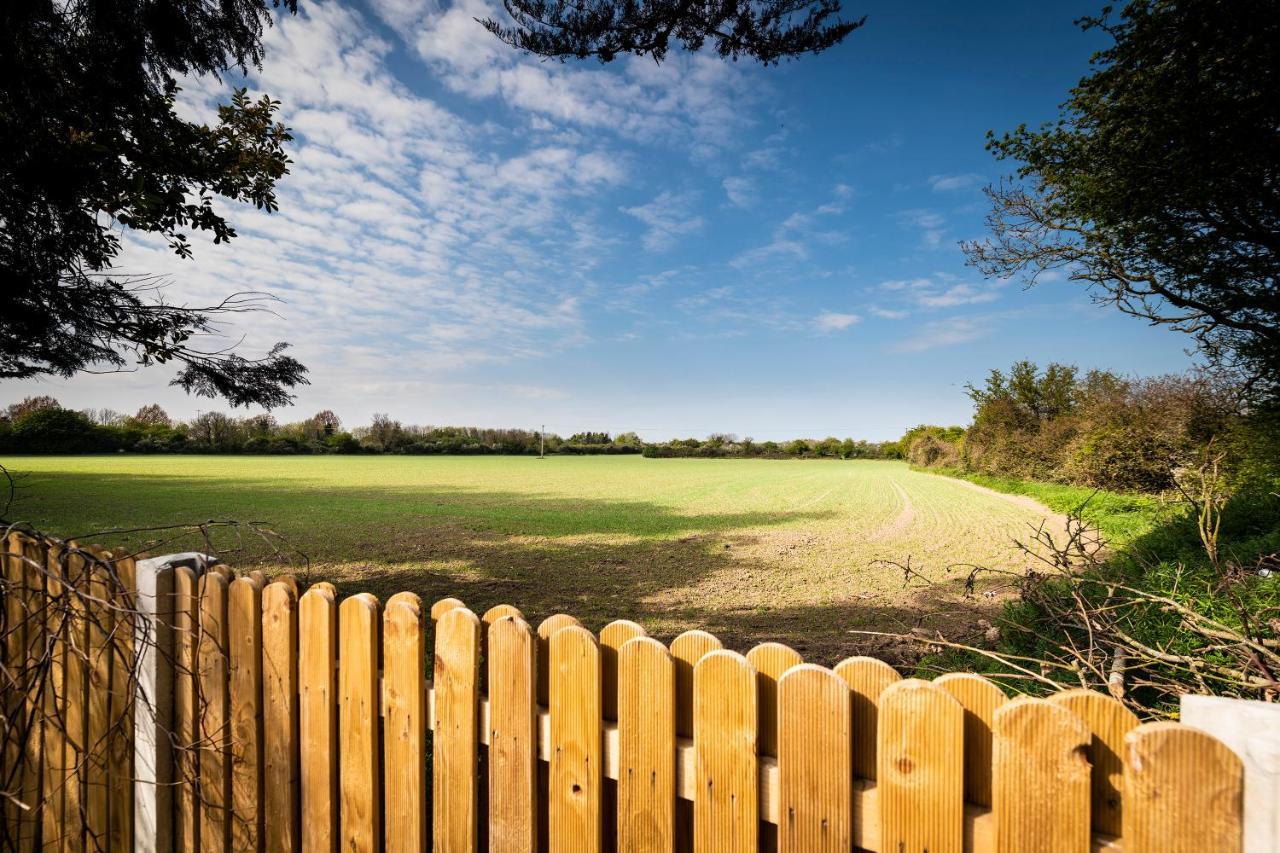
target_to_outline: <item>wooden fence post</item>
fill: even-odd
[[[479,697],[480,619],[466,607],[455,607],[442,614],[436,623],[433,678],[435,725],[433,735],[432,812],[433,849],[450,853],[473,853],[479,846],[477,761],[480,742]]]
[[[338,659],[338,609],[333,591],[315,585],[299,599],[299,730],[300,750],[299,789],[301,800],[301,848],[308,853],[335,853],[340,849],[338,699],[337,669]]]
[[[963,853],[964,780],[964,709],[946,690],[924,680],[909,679],[890,684],[879,696],[878,747],[878,791],[880,811],[880,849],[911,853]]]
[[[340,782],[341,801],[340,816],[343,848],[361,853],[380,849],[382,844],[382,795],[379,741],[380,705],[379,667],[379,604],[372,595],[359,594],[345,599],[339,607],[340,643],[338,686],[340,698],[339,718]]]
[[[1210,734],[1168,721],[1140,725],[1126,734],[1124,836],[1124,853],[1239,853],[1243,848],[1243,766],[1238,756]]]
[[[550,850],[555,853],[600,853],[603,844],[601,815],[603,769],[600,653],[596,638],[584,628],[572,624],[555,632],[550,638],[550,674],[549,707],[551,734],[551,757],[548,800]]]
[[[199,803],[200,853],[219,853],[230,849],[229,823],[231,800],[229,733],[228,598],[228,583],[224,574],[208,570],[198,581],[200,603],[197,678],[198,685]]]
[[[249,577],[241,577],[231,582],[228,593],[229,611],[228,635],[229,639],[230,713],[229,719],[231,790],[231,849],[238,851],[258,851],[262,842],[264,826],[262,660],[262,591],[259,581]]]
[[[427,723],[425,666],[426,652],[421,605],[416,596],[398,597],[389,601],[383,616],[384,767],[385,771],[385,849],[399,853],[421,853],[427,849],[430,827],[427,812],[426,741]]]
[[[756,671],[743,655],[720,649],[702,657],[694,668],[693,679],[694,706],[693,713],[694,744],[696,759],[696,798],[694,802],[694,853],[756,853],[758,841],[759,801],[758,722]]]
[[[846,683],[830,670],[809,664],[789,667],[777,683],[777,753],[780,778],[780,825],[778,831],[779,849],[785,853],[843,853],[853,848],[853,799],[851,695]]]
[[[270,853],[287,853],[298,849],[301,842],[300,769],[299,604],[293,585],[284,583],[271,583],[262,591],[262,665],[264,810],[268,817],[264,829],[264,849]]]
[[[538,733],[536,695],[537,659],[537,639],[532,629],[520,616],[508,615],[494,618],[488,629],[489,709],[489,848],[492,853],[538,853],[538,813],[540,805],[537,798]]]
[[[1092,736],[1085,722],[1065,708],[1042,699],[1022,697],[1004,704],[994,715],[993,815],[995,822],[995,848],[998,853],[1023,853],[1030,849],[1046,853],[1088,853],[1092,847],[1089,816],[1091,795],[1090,768],[1086,755]]]
[[[617,836],[617,853],[672,853],[675,848],[676,767],[676,679],[674,662],[666,647],[654,639],[639,636],[623,644],[618,652],[618,738],[619,760]]]

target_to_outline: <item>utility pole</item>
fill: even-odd
[[[545,459],[545,424],[542,423],[540,431],[540,452],[539,459]]]

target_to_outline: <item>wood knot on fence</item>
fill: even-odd
[[[879,851],[883,853],[1087,853],[1238,853],[1241,849],[1242,768],[1236,755],[1204,732],[1174,723],[1142,723],[1110,696],[1074,689],[1043,698],[1011,698],[982,676],[958,672],[929,681],[907,678],[873,658],[852,657],[831,669],[808,664],[789,647],[768,642],[739,655],[706,631],[689,631],[665,646],[632,621],[618,620],[596,634],[565,613],[531,626],[517,607],[502,604],[479,617],[454,598],[427,607],[412,593],[398,593],[383,604],[367,593],[340,599],[327,582],[301,592],[292,577],[267,583],[260,573],[172,568],[139,574],[134,558],[73,544],[57,547],[14,532],[3,555],[4,847],[11,850],[362,851],[705,853]]]

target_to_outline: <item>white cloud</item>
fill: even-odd
[[[695,197],[692,193],[677,193],[665,191],[645,205],[619,208],[625,213],[637,219],[648,227],[642,241],[648,251],[661,252],[671,250],[681,237],[699,231],[704,226],[704,219],[693,212]]]
[[[871,306],[868,310],[875,316],[883,319],[898,320],[904,319],[909,316],[910,312],[905,310],[886,309],[876,306]]]
[[[933,191],[942,192],[971,188],[985,179],[981,174],[973,173],[963,173],[961,174],[939,175],[932,175],[928,180]]]
[[[899,218],[905,225],[919,229],[922,243],[926,248],[935,249],[940,248],[946,235],[946,220],[942,215],[930,209],[912,209],[899,212]]]
[[[881,283],[878,289],[916,308],[927,309],[938,309],[993,302],[999,298],[1003,282],[995,282],[978,285],[954,282],[954,277],[943,273],[936,273],[932,276],[903,280],[890,280]]]
[[[753,180],[747,177],[739,176],[730,176],[723,179],[722,186],[731,205],[740,208],[749,208],[755,203],[755,184]]]
[[[994,331],[994,317],[982,316],[959,316],[926,323],[917,328],[912,334],[896,343],[891,350],[898,352],[921,352],[937,348],[956,346],[975,341],[988,336]]]
[[[815,318],[814,323],[819,331],[830,333],[845,330],[861,321],[861,317],[855,314],[847,313],[840,313],[824,311]]]

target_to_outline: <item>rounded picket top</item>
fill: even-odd
[[[581,627],[581,623],[574,617],[568,614],[558,613],[543,620],[537,627],[538,647],[537,659],[538,667],[538,676],[537,693],[539,705],[547,706],[549,701],[550,653],[550,639],[556,632],[566,627]]]
[[[500,619],[507,617],[514,617],[524,621],[524,614],[517,607],[507,604],[499,604],[488,609],[481,617],[482,624],[488,629],[490,627]]]
[[[548,640],[557,632],[565,627],[582,627],[578,619],[569,614],[558,613],[544,619],[537,627],[537,635],[544,640]]]
[[[332,583],[327,581],[321,581],[311,585],[307,591],[316,590],[326,591],[335,601],[338,595],[336,586]]]
[[[289,584],[292,588],[296,597],[300,596],[301,592],[301,588],[298,580],[296,576],[290,573],[278,575],[272,578],[272,583],[284,583]]]
[[[394,604],[406,604],[421,613],[422,607],[421,598],[415,593],[407,591],[403,591],[394,594],[386,601],[386,607],[389,608]]]
[[[757,669],[758,704],[760,719],[760,737],[759,748],[762,755],[777,756],[778,730],[777,712],[778,702],[777,696],[778,681],[790,668],[803,664],[803,659],[799,653],[784,644],[767,641],[756,646],[746,653],[747,660]]]
[[[777,752],[779,772],[779,814],[787,817],[779,828],[779,849],[785,853],[849,851],[853,845],[852,717],[847,684],[831,670],[808,663],[788,667],[777,683]]]
[[[991,803],[992,773],[992,728],[995,711],[1009,699],[1000,687],[982,676],[972,673],[950,673],[936,678],[933,683],[944,689],[958,701],[964,709],[964,746],[965,766],[964,770],[966,799],[976,804],[989,807]]]
[[[670,644],[671,653],[675,663],[677,683],[677,730],[679,735],[686,737],[693,736],[694,667],[705,655],[723,648],[721,641],[709,632],[694,629],[680,634]]]
[[[604,718],[611,720],[617,720],[618,658],[618,652],[621,646],[633,638],[647,636],[646,630],[639,624],[629,620],[615,620],[604,627],[600,633],[601,666]]]
[[[993,809],[996,853],[1018,853],[1030,849],[1043,849],[1052,853],[1090,849],[1092,834],[1088,816],[1091,797],[1091,767],[1086,757],[1091,734],[1083,720],[1061,706],[1040,698],[1020,697],[1003,704],[994,714],[993,737]]]
[[[1091,786],[1091,822],[1095,831],[1116,837],[1122,832],[1125,736],[1140,724],[1137,716],[1114,697],[1084,688],[1076,688],[1057,693],[1048,697],[1049,701],[1067,709],[1083,720],[1093,734],[1089,748],[1089,758],[1092,765]]]
[[[262,589],[262,608],[265,613],[269,611],[276,612],[285,612],[296,609],[299,600],[295,588],[288,584],[273,582]],[[249,581],[249,578],[242,578],[241,581]]]
[[[299,599],[300,603],[310,597],[326,599],[331,603],[336,603],[337,599],[337,591],[333,584],[326,582],[321,582],[312,585]]]
[[[435,602],[430,609],[430,616],[433,621],[439,621],[444,614],[455,608],[464,608],[465,604],[461,600],[451,597],[446,597]]]
[[[253,580],[258,584],[259,588],[264,588],[268,585],[269,581],[264,572],[260,569],[253,569],[242,576]]]
[[[1243,806],[1244,772],[1241,759],[1221,741],[1200,730],[1170,721],[1141,724],[1125,735],[1123,841],[1125,853],[1240,853],[1243,847]]]
[[[901,675],[890,665],[878,659],[865,656],[855,656],[846,659],[837,664],[833,671],[849,685],[852,696],[853,726],[853,759],[855,776],[875,780],[877,769],[877,750],[878,704],[880,695],[886,687],[902,679]]]

